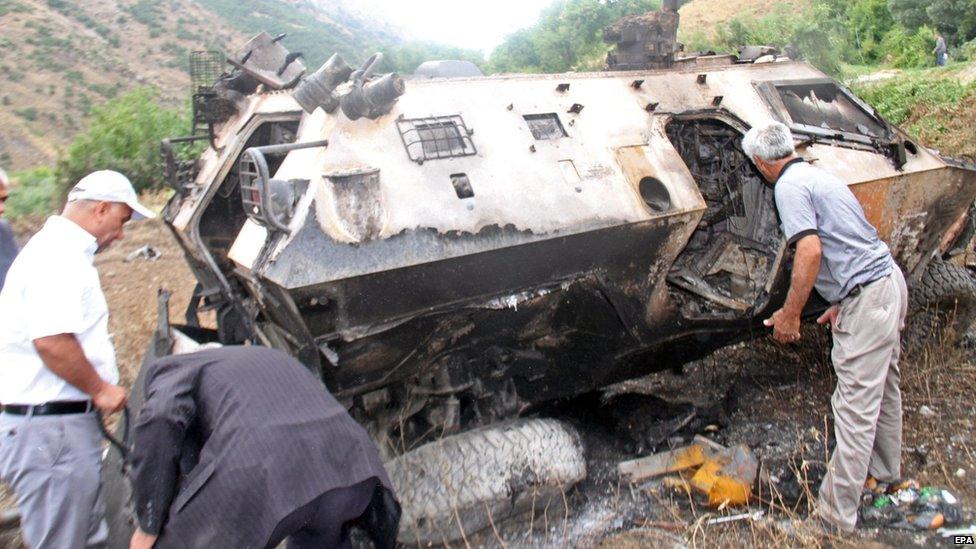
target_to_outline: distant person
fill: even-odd
[[[22,516],[23,540],[32,548],[76,548],[100,546],[108,540],[100,482],[102,446],[97,411],[106,414],[120,410],[126,402],[126,391],[119,386],[115,352],[108,329],[108,310],[93,257],[123,237],[123,227],[130,218],[154,217],[151,212],[138,203],[132,185],[124,175],[111,171],[97,171],[81,179],[70,192],[62,214],[50,217],[19,253],[8,272],[0,301],[0,476],[13,488]]]
[[[773,339],[782,343],[799,341],[801,315],[813,288],[832,306],[818,319],[818,323],[830,322],[833,340],[831,358],[838,381],[832,399],[836,445],[819,491],[816,515],[844,532],[854,531],[862,490],[869,476],[888,483],[901,478],[902,413],[899,380],[900,335],[907,311],[907,285],[887,246],[866,219],[862,207],[844,182],[796,156],[791,131],[780,122],[752,128],[742,140],[743,149],[772,187],[784,235],[795,250],[789,289],[784,304],[764,323],[773,328]]]
[[[0,168],[0,291],[3,288],[6,275],[18,252],[18,247],[14,238],[12,229],[8,221],[1,218],[5,212],[5,204],[10,192],[10,187],[9,180],[6,173]]]
[[[946,65],[947,59],[947,46],[944,37],[940,33],[936,33],[936,45],[932,53],[935,55],[936,66],[942,66]]]
[[[132,480],[138,527],[131,540],[130,549],[200,547],[276,547],[287,538],[289,548],[322,548],[349,547],[349,529],[359,526],[379,548],[394,547],[401,512],[374,442],[308,369],[285,353],[262,347],[233,346],[162,358],[147,366],[144,389],[146,400],[133,429]]]

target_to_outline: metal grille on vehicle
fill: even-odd
[[[471,137],[473,130],[467,128],[460,114],[447,116],[412,119],[401,118],[397,120],[397,126],[404,146],[410,159],[420,164],[428,160],[469,156],[478,154]]]

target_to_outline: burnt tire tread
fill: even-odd
[[[503,424],[474,430],[429,443],[390,461],[386,465],[403,511],[399,540],[405,543],[434,544],[449,543],[490,526],[489,513],[495,524],[507,517],[546,503],[585,477],[585,463],[578,433],[566,424],[553,419],[522,419]],[[533,493],[539,494],[535,501],[530,501]]]
[[[931,262],[918,280],[912,285],[909,300],[909,314],[902,340],[905,350],[911,352],[917,351],[944,334],[953,337],[947,342],[954,343],[966,333],[976,319],[976,280],[967,268],[937,259]]]

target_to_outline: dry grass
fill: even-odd
[[[735,17],[756,18],[773,11],[776,6],[781,4],[800,5],[810,4],[810,0],[728,0],[721,2],[705,0],[694,0],[681,7],[679,11],[680,18],[679,39],[686,40],[689,35],[699,32],[710,38],[714,38],[719,26],[723,25]]]
[[[976,134],[971,126],[976,118],[976,93],[970,93],[954,104],[933,106],[924,104],[916,106],[909,117],[902,126],[907,128],[918,137],[919,141],[948,155],[955,156],[964,156],[976,160]]]

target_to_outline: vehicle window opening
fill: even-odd
[[[707,205],[707,209],[685,248],[674,263],[668,278],[669,282],[687,292],[681,292],[685,316],[728,317],[743,316],[765,297],[768,283],[782,249],[782,240],[772,192],[741,148],[742,133],[719,119],[675,119],[666,127],[667,135],[692,174]]]
[[[543,114],[529,114],[523,116],[535,140],[547,140],[563,138],[568,136],[561,121],[556,113],[545,113]]]
[[[264,122],[255,129],[240,150],[237,158],[231,164],[231,169],[224,178],[200,219],[199,232],[203,242],[219,266],[224,270],[232,268],[227,255],[237,237],[247,218],[241,199],[239,188],[239,165],[241,156],[247,148],[269,145],[294,143],[299,123],[298,119],[285,121]],[[267,158],[269,173],[274,174],[283,162],[285,155],[272,155]]]
[[[397,126],[403,143],[410,159],[421,164],[428,160],[468,156],[478,154],[471,137],[473,130],[468,129],[460,115],[414,119],[401,118],[397,120]]]
[[[473,197],[474,193],[469,179],[467,175],[463,173],[459,173],[457,174],[451,174],[450,178],[456,194],[459,199],[464,199]]]
[[[775,87],[793,123],[803,125],[863,135],[870,137],[880,137],[887,134],[887,130],[883,123],[854,102],[842,89],[832,82],[779,84]]]

